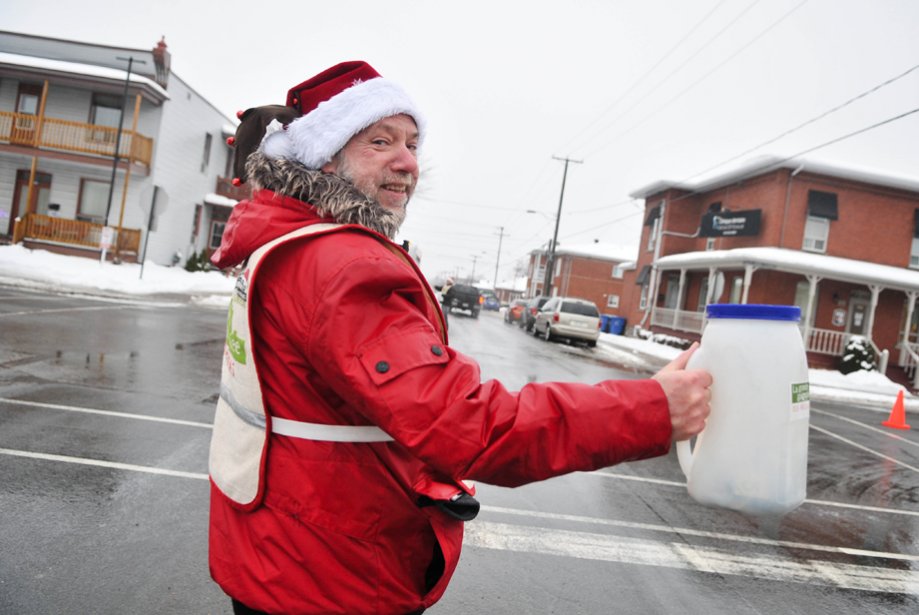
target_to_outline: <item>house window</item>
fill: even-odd
[[[828,218],[808,215],[804,231],[804,239],[802,249],[808,251],[825,253],[827,244],[830,222]]]
[[[220,245],[226,222],[220,221],[212,221],[210,236],[208,245],[210,249],[217,249]]]
[[[707,251],[711,251],[715,249],[715,238],[707,238],[706,243],[705,250]]]
[[[96,180],[81,179],[79,199],[77,210],[77,219],[90,222],[102,223],[107,210],[110,183]]]
[[[708,295],[709,281],[709,277],[702,277],[700,284],[700,291],[697,306],[697,311],[704,311],[707,305]]]
[[[609,295],[607,301],[607,307],[615,309],[619,307],[620,298],[619,295]]]
[[[213,136],[208,132],[205,137],[203,153],[201,165],[201,171],[202,173],[206,172],[209,165],[210,154],[211,152]]]
[[[912,241],[910,259],[910,268],[919,268],[919,238],[914,237]]]
[[[618,263],[613,266],[612,271],[612,278],[622,279],[624,276],[624,268],[622,263]]]
[[[94,142],[114,143],[117,135],[117,129],[121,120],[122,100],[116,96],[100,94],[93,94],[89,123],[98,126],[108,128],[104,130],[91,130],[90,137]]]
[[[639,309],[646,309],[648,302],[648,291],[650,285],[646,284],[641,287],[640,298],[640,302]]]
[[[647,251],[653,251],[655,248],[655,244],[657,236],[660,223],[660,216],[654,218],[652,222],[647,245]]]

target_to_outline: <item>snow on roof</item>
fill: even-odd
[[[226,124],[222,126],[222,134],[226,136],[231,136],[235,135],[237,130],[236,126],[230,124]]]
[[[619,262],[622,261],[631,261],[635,259],[637,251],[637,247],[605,243],[596,242],[590,243],[571,245],[560,245],[556,250],[556,254],[563,254],[587,257]]]
[[[769,247],[755,247],[723,250],[692,252],[665,256],[658,259],[660,269],[705,268],[712,267],[722,269],[741,268],[748,264],[758,268],[769,268],[804,275],[814,275],[852,283],[879,285],[885,288],[907,291],[919,291],[919,270],[910,269],[800,251]]]
[[[70,62],[4,52],[0,52],[0,64],[4,64],[91,77],[95,77],[124,82],[128,71],[118,69],[89,64]],[[146,77],[134,73],[130,74],[130,82],[147,87],[155,92],[164,99],[170,98],[166,90],[154,81]]]
[[[234,207],[239,201],[214,193],[209,193],[204,197],[204,201],[206,204],[229,207]]]
[[[645,198],[671,188],[698,193],[708,192],[741,180],[771,172],[781,168],[793,169],[797,172],[802,171],[906,190],[919,193],[919,177],[914,177],[891,174],[881,170],[855,166],[841,163],[811,159],[787,158],[766,155],[755,157],[726,172],[694,182],[659,180],[631,192],[629,196],[633,198]]]

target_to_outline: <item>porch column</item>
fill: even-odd
[[[672,329],[676,330],[680,312],[683,301],[684,287],[685,283],[686,271],[685,269],[680,269],[680,276],[678,286],[678,295],[672,321]]]
[[[803,336],[806,351],[809,347],[809,340],[816,293],[818,283],[822,278],[813,274],[805,276],[809,283],[807,307],[802,319],[804,319]]]
[[[873,339],[872,335],[876,309],[878,302],[879,293],[884,289],[878,285],[869,285],[869,287],[871,294],[870,308],[866,330],[866,335],[869,339]]]
[[[741,303],[743,304],[747,304],[748,300],[749,289],[751,285],[753,273],[756,271],[757,267],[751,264],[746,264],[745,269],[743,285],[743,289]]]
[[[906,291],[907,301],[907,307],[906,318],[902,335],[901,345],[899,359],[899,365],[903,365],[905,362],[907,354],[906,346],[909,342],[909,331],[913,314],[916,301],[919,296],[919,292],[915,291]]]

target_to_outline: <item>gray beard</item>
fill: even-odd
[[[341,224],[358,224],[393,239],[405,218],[405,211],[395,212],[385,208],[376,201],[361,192],[350,182],[337,176],[309,169],[294,160],[283,158],[270,158],[257,151],[249,156],[246,163],[246,173],[253,190],[267,189],[279,194],[297,199],[314,206],[321,217],[330,218]]]

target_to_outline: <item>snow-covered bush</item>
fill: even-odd
[[[866,338],[859,336],[853,336],[847,343],[839,363],[839,371],[843,374],[847,374],[859,371],[877,371],[877,357],[873,349]]]
[[[691,345],[690,341],[670,335],[655,333],[649,330],[646,330],[636,325],[633,330],[634,336],[643,340],[648,340],[660,344],[683,350],[687,349]]]

